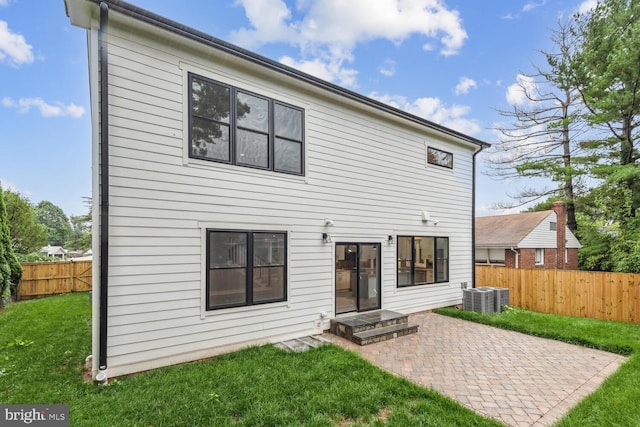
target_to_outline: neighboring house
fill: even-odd
[[[578,269],[578,250],[581,246],[578,240],[566,226],[566,210],[563,202],[554,202],[553,210],[476,218],[475,244],[476,248],[475,259],[477,264],[487,264],[502,265],[506,267],[531,269],[535,268],[556,269]]]
[[[49,245],[40,249],[40,253],[48,257],[55,258],[66,259],[68,253],[69,252],[60,246],[49,246]]]
[[[204,358],[246,346],[320,333],[329,328],[329,319],[338,315],[382,308],[408,313],[462,303],[461,284],[473,284],[473,213],[475,156],[486,143],[386,105],[120,1],[66,0],[67,13],[73,24],[87,29],[93,144],[94,282],[93,371],[98,379]]]

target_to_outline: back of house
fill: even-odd
[[[207,357],[245,346],[322,333],[333,316],[387,308],[409,313],[461,303],[461,284],[473,282],[472,232],[473,228],[474,158],[484,143],[303,73],[121,1],[64,0],[71,23],[87,30],[93,138],[94,244],[93,375],[114,376]]]

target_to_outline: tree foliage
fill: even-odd
[[[565,201],[572,192],[570,179],[585,176],[590,187],[574,193],[576,233],[583,246],[579,253],[579,264],[581,269],[629,272],[640,272],[640,0],[602,0],[588,13],[574,15],[568,23],[555,32],[553,40],[559,49],[555,54],[546,54],[546,69],[536,68],[537,73],[522,80],[520,88],[528,108],[519,108],[503,113],[517,122],[500,130],[513,148],[513,154],[503,165],[507,176],[549,178],[559,186],[550,190],[564,195]],[[539,197],[549,194],[533,189],[523,195]],[[569,227],[571,222],[569,207]]]
[[[3,307],[8,298],[11,293],[15,294],[18,285],[22,276],[22,268],[16,257],[12,247],[6,208],[4,200],[4,192],[0,187],[0,307]]]
[[[558,28],[552,32],[551,38],[556,50],[552,52],[541,52],[546,60],[545,68],[534,66],[536,73],[519,75],[514,89],[521,97],[512,103],[512,110],[498,110],[500,114],[510,120],[509,124],[495,126],[503,138],[491,148],[494,155],[490,157],[491,175],[507,179],[518,178],[541,177],[551,180],[554,184],[551,188],[526,188],[513,197],[523,204],[551,196],[563,198],[567,206],[568,226],[573,232],[578,227],[575,218],[574,202],[576,191],[576,178],[583,174],[576,157],[581,151],[578,142],[584,131],[584,124],[581,119],[581,105],[579,93],[575,87],[569,65],[572,46],[571,33],[567,23],[559,23]]]
[[[580,45],[572,57],[571,68],[584,104],[589,111],[584,117],[592,124],[599,127],[605,131],[601,138],[591,140],[585,146],[595,154],[597,159],[591,166],[591,173],[596,177],[604,179],[609,187],[623,187],[630,191],[631,210],[627,213],[629,217],[635,216],[640,204],[640,179],[638,181],[637,162],[640,158],[639,146],[640,106],[640,0],[608,0],[599,4],[590,13],[576,16],[573,32]]]
[[[66,248],[72,250],[86,250],[91,248],[92,244],[92,235],[91,231],[92,223],[92,197],[85,197],[85,205],[88,209],[88,213],[78,216],[71,216],[70,219],[72,230],[70,240],[65,245]]]
[[[640,164],[640,42],[640,0],[607,0],[598,4],[590,13],[576,16],[572,32],[578,43],[571,60],[571,69],[583,103],[587,110],[583,117],[596,129],[600,130],[597,138],[593,138],[582,145],[591,152],[593,161],[587,166],[591,176],[599,180],[599,185],[592,190],[596,207],[605,215],[609,224],[615,227],[615,232],[611,233],[606,252],[602,243],[603,254],[609,254],[609,268],[615,271],[640,272]],[[586,251],[595,252],[592,247]],[[607,241],[609,236],[600,239]]]
[[[36,206],[36,218],[39,223],[44,226],[47,232],[47,240],[49,245],[56,246],[63,246],[69,239],[71,235],[71,226],[68,218],[61,208],[48,201],[41,201]]]
[[[5,190],[4,196],[11,239],[12,248],[16,254],[28,254],[38,250],[47,244],[46,231],[43,226],[38,223],[35,216],[35,211],[33,206],[28,199],[13,191]]]

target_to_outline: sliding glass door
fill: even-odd
[[[380,309],[380,243],[336,243],[336,281],[336,314],[351,312],[357,312]]]

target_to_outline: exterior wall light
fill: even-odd
[[[388,244],[392,245],[393,243],[394,245],[394,237],[393,235],[389,235],[388,238]]]
[[[324,243],[331,243],[332,241],[330,234],[323,232],[322,235],[322,239]]]

